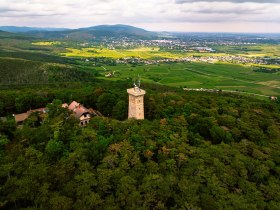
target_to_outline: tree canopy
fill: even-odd
[[[59,99],[48,105],[49,113],[41,120],[32,115],[21,129],[17,129],[12,119],[8,117],[7,121],[0,122],[0,208],[7,209],[265,209],[278,209],[280,205],[280,109],[279,104],[231,94],[186,92],[176,89],[159,86],[145,86],[145,121],[125,120],[127,112],[127,96],[125,91],[126,83],[113,88],[99,87],[76,88],[65,93],[51,89],[31,90],[33,101],[30,106],[40,107],[43,101],[51,102],[54,98]],[[61,102],[79,101],[90,107],[97,107],[110,117],[94,117],[87,127],[79,127],[77,122],[69,112],[61,110]],[[23,109],[18,107],[6,106],[21,96],[19,90],[7,92],[2,97],[11,96],[2,107],[11,111]],[[19,104],[24,99],[18,99]]]

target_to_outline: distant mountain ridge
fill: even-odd
[[[77,31],[85,31],[93,35],[99,36],[119,37],[123,36],[131,38],[135,37],[136,38],[151,38],[157,36],[157,33],[145,30],[145,29],[140,28],[128,25],[117,24],[115,25],[101,25],[90,27],[77,29]]]
[[[149,31],[139,28],[133,26],[118,24],[116,25],[101,25],[84,28],[75,29],[43,28],[18,27],[12,26],[4,26],[0,27],[0,30],[17,33],[22,33],[39,38],[50,39],[48,38],[54,39],[58,39],[81,40],[95,40],[107,38],[121,38],[123,37],[139,39],[152,39],[157,37],[159,33]]]
[[[18,26],[0,26],[0,30],[8,32],[17,33],[23,33],[33,31],[64,31],[69,30],[71,29],[63,28],[51,28],[45,27],[47,28],[41,27],[30,27],[22,26],[24,27]]]

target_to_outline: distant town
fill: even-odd
[[[129,56],[115,60],[117,64],[144,64],[148,65],[161,63],[180,62],[201,62],[210,63],[223,62],[239,64],[256,64],[267,65],[271,64],[280,65],[280,57],[276,57],[252,55],[245,56],[243,55],[223,53],[216,49],[217,46],[236,47],[246,50],[246,46],[253,46],[262,43],[263,40],[268,41],[263,38],[230,40],[225,39],[219,40],[200,39],[196,40],[188,39],[190,40],[180,39],[171,39],[145,40],[138,40],[126,38],[120,39],[105,38],[100,42],[96,43],[92,43],[86,42],[78,45],[85,47],[89,47],[97,45],[105,48],[109,50],[128,49],[133,49],[145,46],[145,47],[158,48],[162,51],[169,51],[181,53],[185,53],[196,54],[188,56],[177,58],[168,58],[148,59],[144,59],[140,57],[129,57]],[[84,60],[87,62],[96,58],[88,58]]]

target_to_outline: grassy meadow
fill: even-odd
[[[262,57],[267,56],[276,58],[280,56],[280,45],[274,44],[275,45],[269,44],[264,44],[260,45],[247,45],[225,46],[221,45],[217,46],[213,46],[213,48],[217,50],[218,52],[231,54],[243,56],[248,57]]]
[[[280,95],[280,79],[280,73],[270,73],[254,72],[252,68],[239,65],[220,63],[214,64],[200,63],[182,63],[170,64],[148,65],[133,66],[129,65],[108,66],[96,67],[102,76],[109,72],[114,72],[114,77],[105,79],[111,80],[126,79],[131,79],[135,78],[139,75],[144,82],[155,82],[157,83],[175,87],[200,88],[210,88],[228,90],[235,90],[260,94],[267,95]],[[100,78],[105,78],[104,75]]]

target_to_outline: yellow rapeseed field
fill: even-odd
[[[60,44],[62,43],[58,41],[51,41],[49,42],[36,42],[32,43],[33,45],[48,46]]]
[[[116,59],[133,57],[138,58],[144,59],[159,58],[173,58],[173,59],[185,57],[189,54],[185,53],[175,53],[160,51],[159,48],[155,48],[141,47],[142,48],[128,49],[122,49],[114,50],[116,49],[98,48],[83,48],[79,49],[71,48],[67,48],[68,52],[60,54],[67,57],[87,57],[85,58],[94,57],[105,57],[112,58]]]

